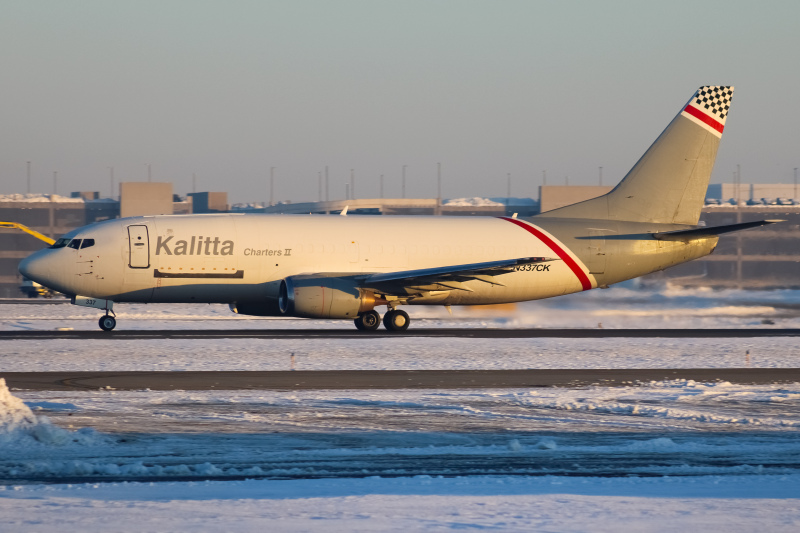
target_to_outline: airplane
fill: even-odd
[[[114,303],[228,303],[232,311],[245,315],[301,317],[316,319],[352,319],[359,330],[370,331],[380,328],[381,316],[376,308],[387,306],[381,322],[388,331],[403,332],[410,326],[409,314],[398,306],[500,304],[548,298],[611,285],[705,256],[713,252],[722,234],[777,222],[766,220],[714,227],[698,225],[707,187],[732,100],[732,86],[701,86],[613,191],[599,197],[529,217],[353,216],[319,215],[213,214],[132,217],[98,222],[67,233],[50,246],[22,260],[18,269],[25,277],[69,296],[73,304],[105,310],[98,324],[105,332],[115,329]]]

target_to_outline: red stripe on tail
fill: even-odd
[[[592,284],[585,272],[583,270],[569,254],[552,239],[533,226],[525,223],[519,220],[506,217],[499,217],[516,225],[532,234],[553,251],[573,272],[581,283],[583,290],[588,290],[592,289]]]
[[[690,115],[708,125],[721,133],[723,132],[724,128],[723,124],[722,124],[700,110],[688,104],[684,110]]]

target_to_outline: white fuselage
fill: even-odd
[[[558,260],[498,276],[499,285],[475,281],[466,283],[466,290],[440,291],[410,303],[465,304],[503,303],[551,297],[594,287],[598,284],[580,260],[548,234],[584,273],[583,283],[566,261],[560,260],[553,248],[507,219],[483,217],[427,217],[327,216],[323,215],[283,216],[246,214],[139,217],[102,222],[72,232],[66,237],[94,239],[95,244],[87,249],[59,248],[38,252],[52,256],[52,261],[38,261],[52,287],[59,291],[121,302],[253,302],[276,297],[280,280],[290,276],[315,273],[350,274],[393,272],[522,257],[550,257]],[[139,244],[136,235],[145,236]]]
[[[239,313],[267,316],[284,314],[317,318],[353,318],[376,306],[494,304],[549,298],[616,283],[707,255],[717,243],[716,237],[679,242],[654,239],[652,233],[677,228],[673,225],[610,221],[564,220],[535,217],[527,220],[484,217],[454,217],[222,214],[133,217],[96,223],[66,234],[61,242],[70,242],[67,246],[45,249],[24,260],[19,269],[28,277],[65,294],[110,302],[148,302],[228,303]],[[523,258],[539,258],[498,273],[438,278],[436,282],[415,281],[414,272]],[[371,273],[405,277],[399,289],[383,290],[386,284],[369,285]],[[282,307],[281,300],[289,287],[296,302]]]

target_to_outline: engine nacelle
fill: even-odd
[[[379,303],[374,294],[358,288],[354,280],[332,277],[310,276],[293,276],[283,279],[280,285],[278,303],[280,311],[283,315],[310,318],[355,318],[361,313],[371,310]]]

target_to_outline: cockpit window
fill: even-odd
[[[57,241],[50,246],[51,249],[62,248],[68,245],[71,239],[65,238],[59,238]]]
[[[95,240],[93,239],[83,239],[80,249],[84,249],[95,245]]]
[[[72,239],[68,245],[68,247],[75,249],[79,249],[81,244],[81,239]]]

